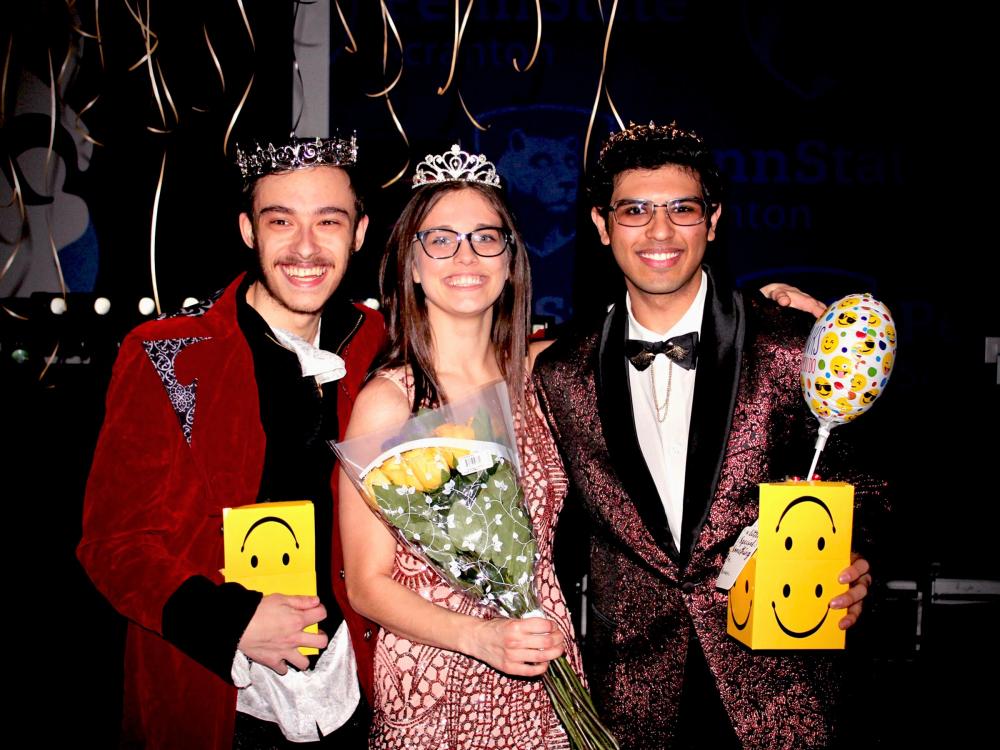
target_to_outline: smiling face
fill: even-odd
[[[701,266],[708,243],[715,238],[715,228],[721,213],[721,207],[716,207],[709,221],[691,226],[678,226],[672,223],[663,208],[656,208],[648,225],[637,227],[622,226],[610,215],[594,208],[591,216],[603,244],[610,246],[616,261],[623,274],[634,308],[645,305],[661,305],[666,301],[682,313],[693,301],[699,288]],[[654,169],[636,169],[623,172],[615,179],[611,204],[624,199],[647,200],[660,204],[679,199],[703,197],[698,175],[673,164]]]
[[[850,360],[844,356],[838,355],[831,360],[831,371],[836,378],[845,378],[850,373],[851,367]]]
[[[753,649],[811,649],[844,648],[844,632],[838,628],[839,614],[829,610],[829,601],[847,590],[847,585],[838,582],[839,573],[849,564],[853,505],[853,487],[842,482],[784,482],[760,485],[757,550],[728,593],[727,633]]]
[[[248,292],[247,300],[269,324],[299,333],[314,331],[323,307],[344,277],[351,253],[361,246],[367,226],[367,217],[356,217],[355,196],[348,176],[341,168],[323,166],[264,176],[256,184],[251,217],[244,213],[240,217],[240,229],[245,243],[257,251],[258,277]]]
[[[456,255],[450,258],[436,259],[429,257],[415,239],[412,250],[412,280],[421,286],[429,317],[432,321],[441,314],[460,317],[491,316],[493,305],[498,300],[507,280],[510,261],[510,249],[494,257],[481,257],[474,252],[467,237],[461,241]],[[447,229],[461,234],[488,227],[504,227],[504,221],[483,194],[473,189],[460,189],[443,194],[429,211],[420,225],[419,231],[430,229]]]

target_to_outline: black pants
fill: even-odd
[[[692,636],[689,643],[679,710],[677,733],[670,750],[739,750],[741,746],[723,706],[714,678],[708,666],[692,627]]]
[[[261,720],[240,712],[236,713],[233,750],[297,750],[301,748],[337,748],[343,750],[365,750],[368,745],[368,737],[371,718],[370,709],[362,695],[358,708],[346,723],[331,734],[324,736],[317,742],[299,743],[287,741],[276,723]]]

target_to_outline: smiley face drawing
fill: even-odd
[[[872,388],[874,389],[864,392],[861,396],[861,403],[866,405],[872,403],[877,397],[879,392],[878,389]]]
[[[223,509],[223,540],[225,563],[223,573],[227,582],[235,582],[266,595],[277,593],[292,595],[315,595],[317,591],[315,567],[315,529],[313,504],[308,501],[286,501],[282,502],[259,503]],[[302,647],[300,651],[304,654],[319,653],[316,649]],[[309,632],[318,632],[317,626],[312,625],[305,629]]]
[[[841,397],[836,400],[835,404],[837,409],[842,415],[850,413],[853,409],[853,406],[848,398],[844,397]]]
[[[881,323],[881,319],[875,312],[870,312],[868,318],[868,326],[872,328],[877,328]]]
[[[830,331],[825,334],[821,340],[820,348],[824,354],[829,354],[836,349],[838,341],[838,337],[836,333],[832,331]]]
[[[253,522],[246,532],[240,551],[252,570],[258,575],[273,575],[296,571],[302,567],[305,556],[301,554],[301,546],[294,529],[285,519],[278,516],[265,516]],[[306,570],[311,569],[312,565],[307,565]]]
[[[816,378],[815,388],[817,393],[823,398],[829,397],[832,393],[832,386],[829,380],[821,375]]]
[[[779,591],[771,591],[771,609],[775,623],[783,634],[794,639],[809,638],[824,626],[830,611],[827,603],[832,596],[830,585],[830,571],[824,571],[823,563],[829,555],[829,550],[835,548],[838,532],[833,511],[823,499],[811,494],[801,494],[785,506],[774,528],[774,535],[789,562],[778,577],[782,583]],[[807,555],[810,564],[804,565],[803,555]],[[832,572],[835,580],[839,570]]]
[[[850,361],[846,356],[838,355],[831,360],[831,370],[834,377],[841,378],[845,378],[849,373],[851,369],[851,365]]]
[[[867,335],[862,339],[856,343],[852,349],[855,353],[862,356],[866,356],[873,352],[875,348],[875,340],[871,335]]]
[[[882,368],[883,374],[887,376],[890,372],[892,368],[893,360],[893,356],[892,352],[885,353],[882,363]]]
[[[844,648],[844,632],[838,628],[839,613],[829,611],[829,600],[847,590],[847,585],[837,582],[838,575],[849,564],[854,488],[844,482],[789,482],[760,484],[760,507],[757,549],[728,591],[727,634],[755,650],[791,650]]]
[[[850,387],[851,391],[857,391],[861,390],[864,386],[866,382],[866,378],[863,374],[859,373],[853,376],[851,380]]]
[[[826,417],[830,416],[830,409],[826,406],[815,399],[811,399],[811,407],[814,412],[821,417]]]
[[[847,310],[838,315],[835,320],[835,325],[842,328],[847,328],[852,326],[858,321],[858,314],[852,310]]]
[[[891,345],[896,345],[896,331],[893,325],[886,325],[886,336],[888,340]]]
[[[730,591],[729,600],[729,621],[726,627],[734,629],[738,632],[743,632],[751,621],[754,593],[754,588],[756,564],[756,556],[752,556],[747,562]]]
[[[857,297],[846,297],[838,303],[838,308],[842,309],[849,308],[853,307],[861,303],[861,298]]]

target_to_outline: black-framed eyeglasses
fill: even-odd
[[[494,257],[502,254],[509,246],[511,238],[507,231],[499,227],[482,227],[472,231],[463,233],[443,228],[431,228],[415,232],[415,240],[419,242],[426,255],[433,259],[447,259],[456,255],[463,240],[467,240],[474,253],[481,257]]]
[[[624,226],[635,227],[645,226],[651,222],[656,208],[663,207],[669,220],[676,226],[690,226],[700,224],[706,220],[708,205],[704,199],[691,197],[671,200],[664,203],[655,203],[649,200],[639,199],[622,199],[615,202],[609,207],[617,223]]]

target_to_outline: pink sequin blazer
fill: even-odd
[[[576,496],[583,502],[593,526],[589,565],[589,613],[584,662],[599,711],[626,748],[668,748],[674,735],[689,635],[693,627],[736,733],[747,748],[824,747],[833,741],[840,683],[839,654],[827,652],[753,653],[726,635],[727,598],[714,584],[731,543],[757,516],[757,483],[807,471],[817,427],[805,407],[798,382],[802,348],[813,321],[809,317],[718,286],[711,280],[701,332],[687,463],[681,548],[675,547],[658,494],[639,447],[634,426],[624,345],[628,321],[623,301],[594,327],[560,339],[539,358],[533,373],[542,408],[551,424]],[[836,459],[843,441],[838,434],[823,456],[825,475],[855,482],[858,505],[881,496],[882,485]],[[862,525],[855,517],[854,549],[865,549]]]

